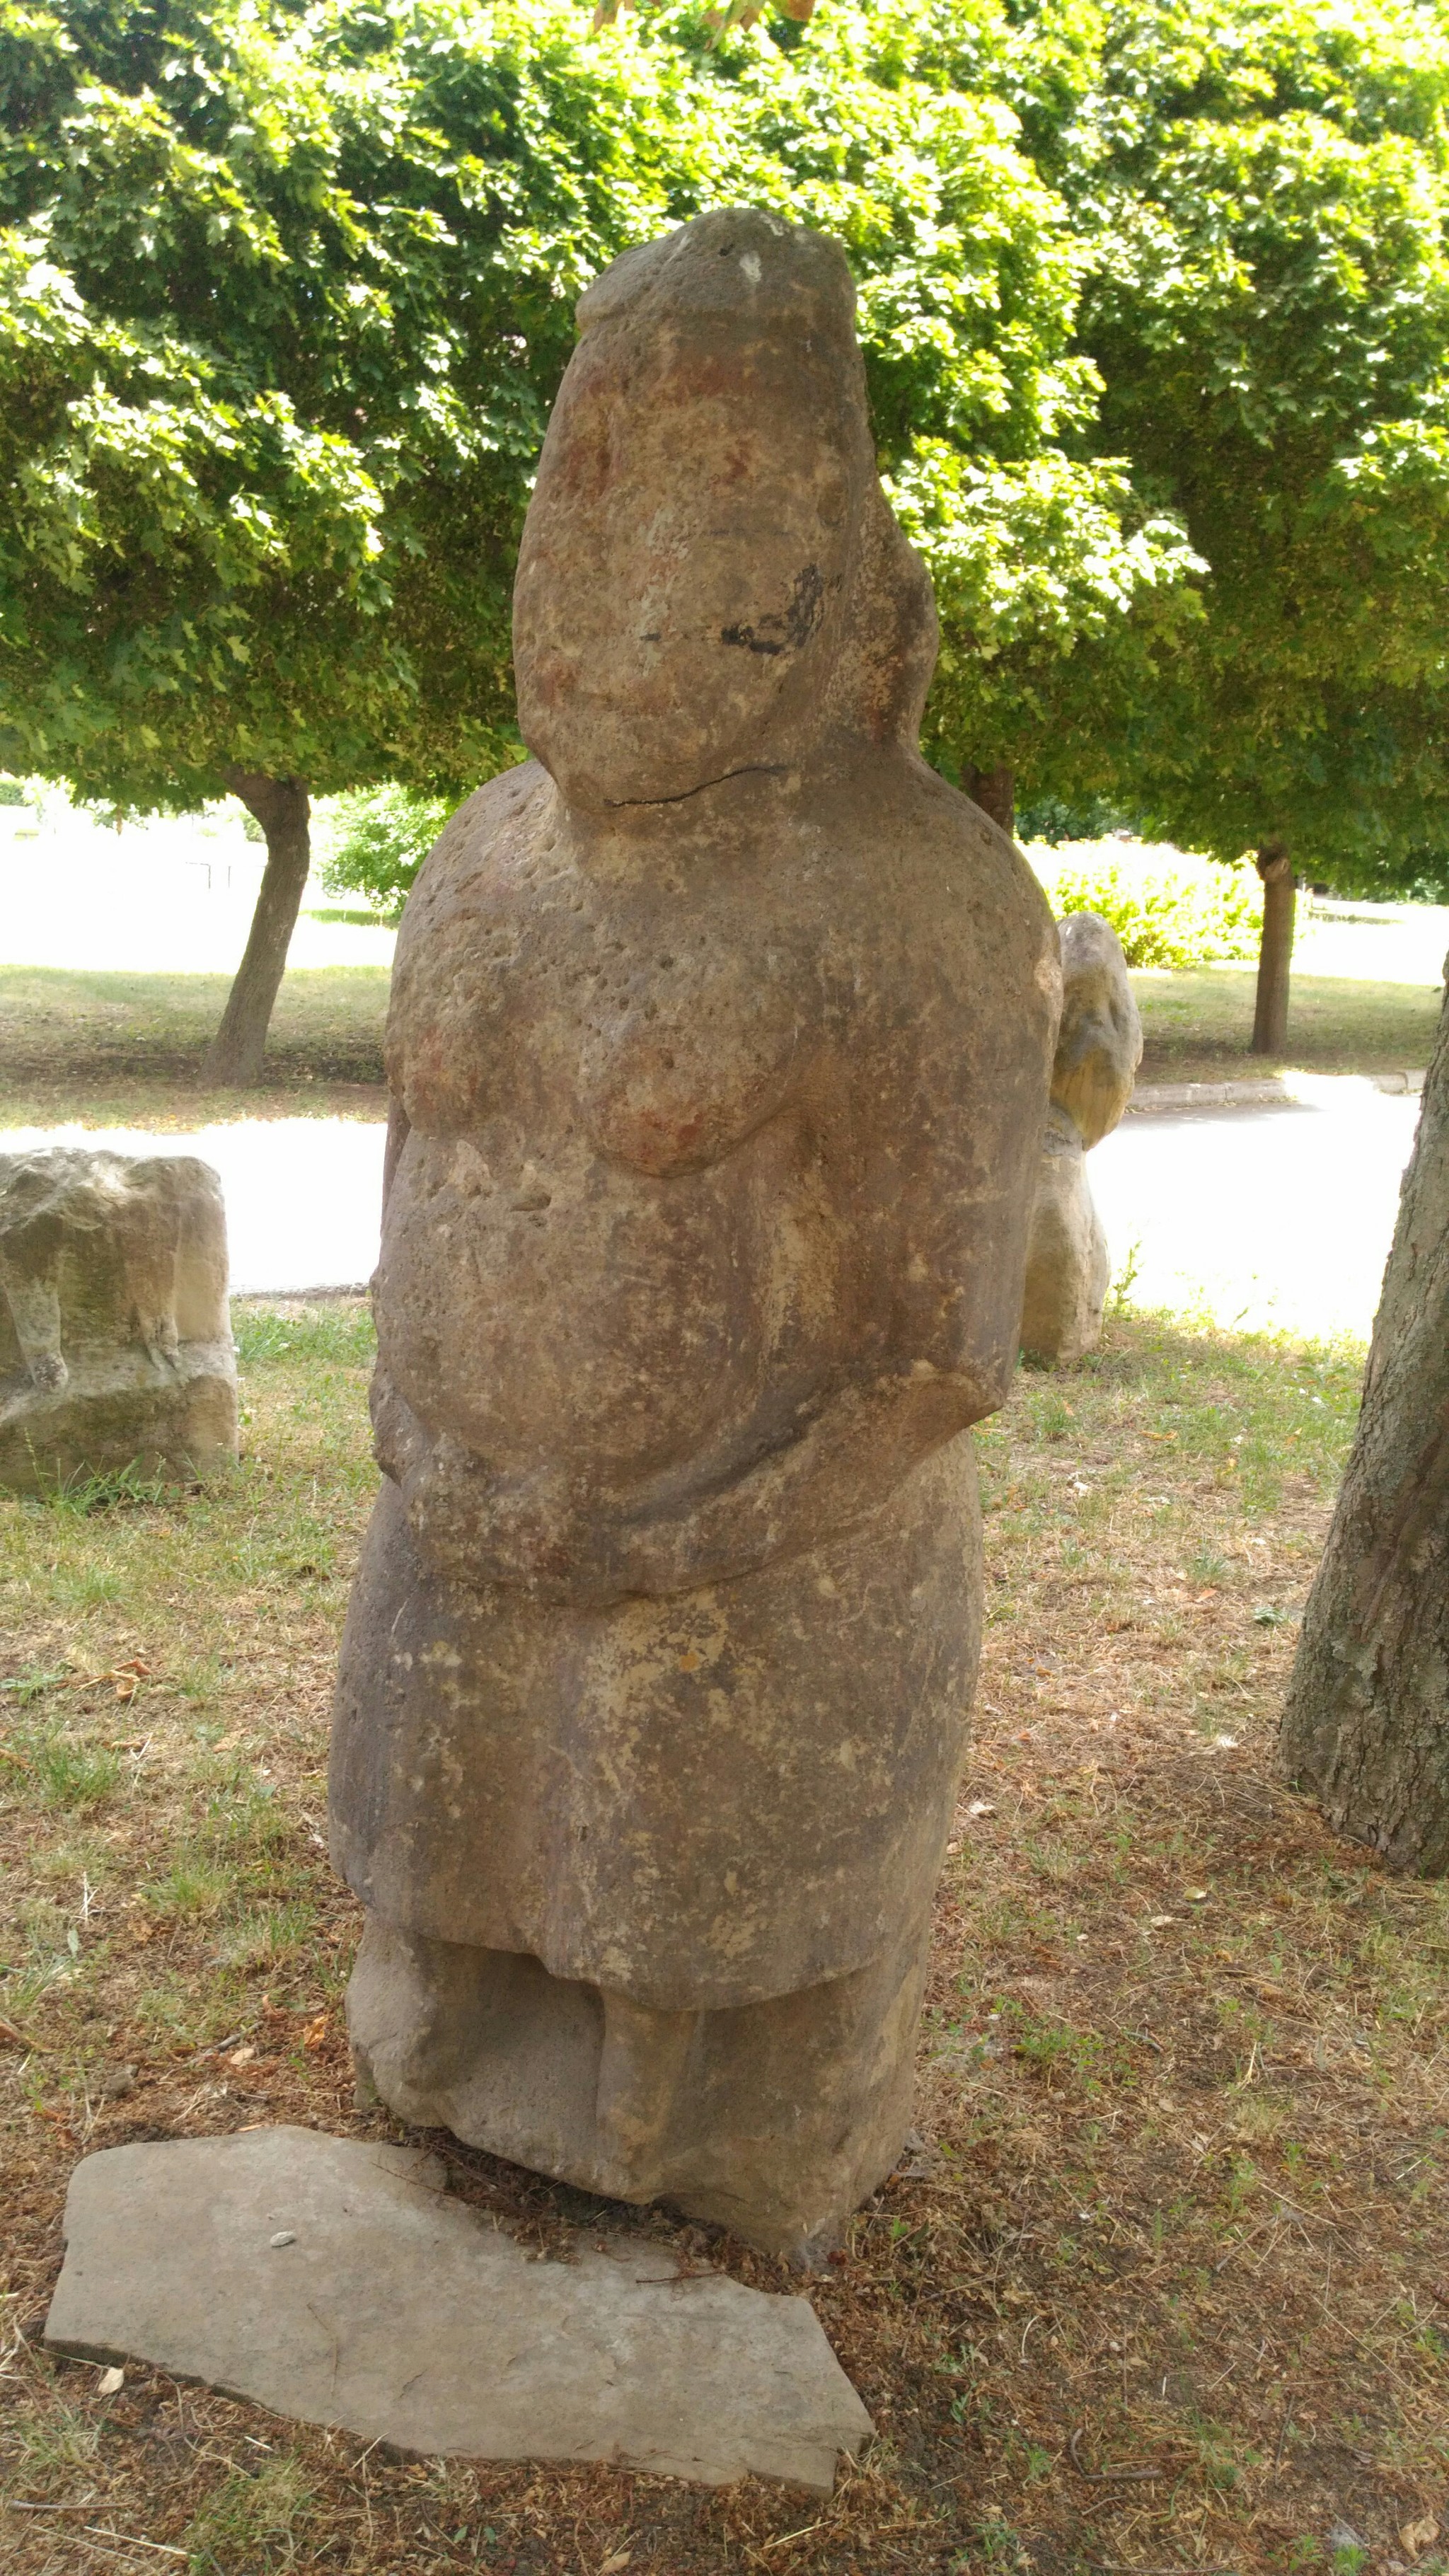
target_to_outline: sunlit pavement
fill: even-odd
[[[1411,1148],[1419,1100],[1382,1094],[1357,1078],[1297,1078],[1298,1106],[1132,1116],[1091,1155],[1089,1169],[1118,1275],[1132,1265],[1131,1303],[1208,1316],[1225,1327],[1283,1329],[1314,1337],[1369,1333],[1394,1224],[1401,1173]],[[79,1143],[130,1153],[197,1153],[219,1171],[226,1201],[234,1292],[279,1293],[362,1284],[376,1263],[384,1128],[379,1124],[333,1118],[241,1120],[186,1135],[65,1129],[0,1131],[0,1152]]]
[[[1295,1106],[1133,1115],[1091,1155],[1088,1167],[1118,1276],[1133,1270],[1128,1295],[1134,1305],[1203,1314],[1222,1326],[1282,1330],[1320,1339],[1346,1332],[1367,1339],[1374,1315],[1420,1105],[1418,1097],[1385,1095],[1358,1077],[1295,1077]]]
[[[241,1120],[186,1133],[149,1134],[135,1129],[94,1130],[72,1125],[52,1129],[0,1130],[0,1153],[26,1152],[49,1146],[81,1146],[135,1155],[198,1155],[219,1173],[226,1207],[232,1293],[278,1293],[365,1284],[377,1260],[384,1130],[382,1123],[329,1118]]]

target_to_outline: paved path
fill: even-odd
[[[219,1173],[226,1206],[233,1293],[281,1293],[317,1287],[355,1286],[366,1282],[377,1260],[384,1126],[379,1123],[322,1117],[239,1121],[185,1133],[148,1134],[134,1129],[93,1130],[71,1125],[51,1130],[0,1130],[0,1153],[76,1144],[139,1155],[198,1155]]]
[[[1385,1095],[1357,1077],[1297,1077],[1298,1106],[1132,1116],[1090,1156],[1092,1184],[1119,1274],[1136,1259],[1131,1302],[1186,1313],[1198,1308],[1224,1326],[1281,1328],[1319,1338],[1345,1332],[1368,1338],[1421,1101],[1415,1097]]]
[[[1132,1302],[1187,1313],[1198,1307],[1223,1325],[1275,1326],[1314,1336],[1370,1331],[1419,1100],[1384,1095],[1354,1078],[1297,1078],[1299,1106],[1130,1117],[1091,1157],[1092,1182],[1119,1272],[1136,1253]],[[197,1153],[218,1169],[226,1198],[235,1292],[280,1293],[363,1283],[376,1261],[383,1127],[334,1117],[214,1125],[191,1136],[64,1130],[0,1131],[0,1151],[80,1141],[133,1153]]]
[[[241,809],[234,805],[205,816],[150,820],[111,830],[51,799],[54,816],[40,826],[26,809],[0,808],[0,906],[5,964],[126,973],[234,973],[245,947],[266,853],[243,835]],[[389,966],[395,946],[394,931],[313,917],[310,906],[332,911],[348,899],[329,895],[314,874],[288,952],[289,971],[346,965]],[[313,837],[325,852],[326,826]]]

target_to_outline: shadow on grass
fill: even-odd
[[[390,977],[387,967],[351,966],[299,971],[285,976],[273,1016],[264,1081],[246,1091],[209,1086],[201,1072],[204,1051],[219,1022],[231,980],[220,974],[139,974],[0,966],[0,1119],[12,1126],[57,1124],[175,1126],[246,1115],[380,1113],[384,1077],[382,1047]]]

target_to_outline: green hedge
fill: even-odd
[[[1179,969],[1213,962],[1252,959],[1257,955],[1261,926],[1263,889],[1251,864],[1231,866],[1174,850],[1108,842],[1028,846],[1026,854],[1058,918],[1070,912],[1091,911],[1108,921],[1120,937],[1128,966]]]

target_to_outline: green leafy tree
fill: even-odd
[[[383,919],[396,921],[423,862],[448,816],[446,800],[419,796],[395,785],[353,792],[337,800],[331,818],[331,844],[323,879],[331,893],[363,892]]]
[[[0,758],[121,806],[185,810],[229,789],[249,804],[269,844],[256,921],[210,1060],[220,1079],[254,1077],[309,861],[310,797],[391,779],[423,794],[455,796],[515,754],[508,644],[511,571],[533,463],[572,337],[576,293],[621,248],[713,204],[750,201],[837,234],[853,259],[884,466],[936,573],[947,628],[930,741],[990,801],[993,774],[1024,762],[1049,787],[1093,737],[1090,661],[1150,657],[1189,560],[1170,517],[1141,507],[1120,463],[1088,453],[1097,377],[1071,341],[1083,257],[1059,201],[1018,145],[1021,46],[993,0],[902,0],[710,31],[694,7],[654,6],[597,34],[570,0],[504,0],[484,16],[449,0],[325,1],[301,14],[274,0],[68,0],[63,11],[10,5],[0,42]]]
[[[1050,136],[1050,166],[1071,200],[1094,263],[1084,298],[1083,339],[1106,380],[1097,436],[1130,457],[1138,494],[1179,514],[1207,567],[1201,621],[1186,630],[1119,738],[1120,775],[1147,821],[1192,847],[1231,859],[1253,850],[1266,890],[1254,1049],[1277,1053],[1285,1044],[1296,872],[1354,890],[1449,889],[1446,640],[1449,635],[1449,154],[1449,23],[1435,7],[1362,0],[1331,8],[1304,0],[1124,0],[1105,14],[1100,69]]]
[[[436,24],[328,9],[295,19],[235,0],[80,0],[63,12],[12,11],[0,42],[0,214],[0,736],[6,760],[131,807],[185,810],[230,789],[264,828],[269,853],[252,934],[210,1060],[219,1079],[254,1077],[309,862],[309,795],[389,776],[456,793],[509,758],[513,741],[507,627],[511,564],[530,466],[571,336],[569,298],[647,209],[657,130],[607,58],[584,66],[576,27],[558,11],[501,17],[487,49],[441,12]]]

